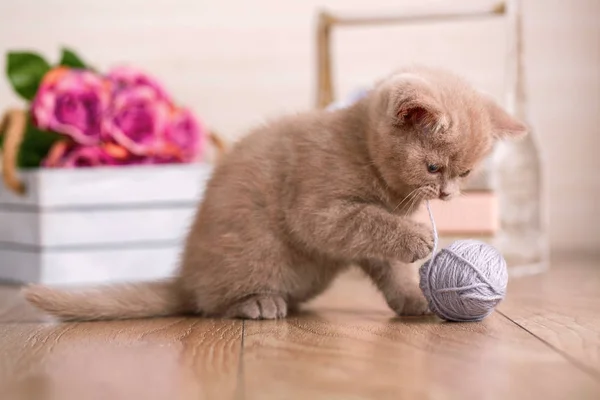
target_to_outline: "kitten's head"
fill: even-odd
[[[369,151],[374,163],[388,186],[400,194],[421,199],[449,199],[460,193],[461,183],[470,173],[490,152],[496,140],[524,136],[527,131],[525,125],[513,118],[488,96],[478,92],[461,79],[447,71],[425,68],[414,68],[398,72],[377,84],[369,99],[369,116],[373,124],[369,133]]]

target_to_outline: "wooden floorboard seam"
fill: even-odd
[[[536,339],[540,341],[549,348],[562,356],[566,360],[578,369],[585,373],[589,375],[596,380],[600,382],[600,374],[594,369],[589,367],[585,364],[579,361],[577,358],[573,357],[566,352],[562,350],[528,329],[516,321],[511,318],[500,310],[496,310],[496,312],[508,320],[519,328],[523,330]]]
[[[237,373],[237,377],[235,395],[235,400],[241,400],[245,399],[245,388],[244,365],[244,358],[245,336],[245,320],[242,320],[241,344],[239,360]]]

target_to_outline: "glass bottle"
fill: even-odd
[[[494,244],[503,254],[507,262],[510,275],[515,276],[543,272],[548,268],[549,253],[547,231],[547,210],[545,202],[545,188],[542,163],[537,132],[531,128],[527,113],[523,64],[522,33],[522,25],[519,0],[507,1],[507,10],[509,37],[508,76],[508,86],[507,107],[510,112],[530,127],[529,133],[523,139],[514,141],[508,140],[499,142],[496,146],[493,157],[493,186],[497,194],[500,216],[500,228],[494,240]]]

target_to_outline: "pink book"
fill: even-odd
[[[438,200],[431,201],[431,207],[436,223],[439,235],[466,236],[483,236],[492,235],[497,231],[499,222],[498,217],[498,207],[496,195],[491,191],[469,191],[456,198],[446,202]],[[429,216],[424,203],[415,216],[415,219],[430,226]]]

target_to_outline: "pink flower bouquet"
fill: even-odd
[[[88,67],[72,52],[63,49],[63,59],[58,66],[51,67],[37,55],[30,53],[10,53],[7,61],[7,72],[16,92],[31,102],[31,125],[29,131],[49,134],[40,140],[36,149],[43,148],[44,154],[39,154],[39,165],[50,168],[62,168],[141,164],[186,163],[200,160],[207,136],[206,130],[190,110],[177,105],[157,80],[141,71],[131,67],[117,67],[102,75]],[[32,71],[36,76],[24,76]]]

